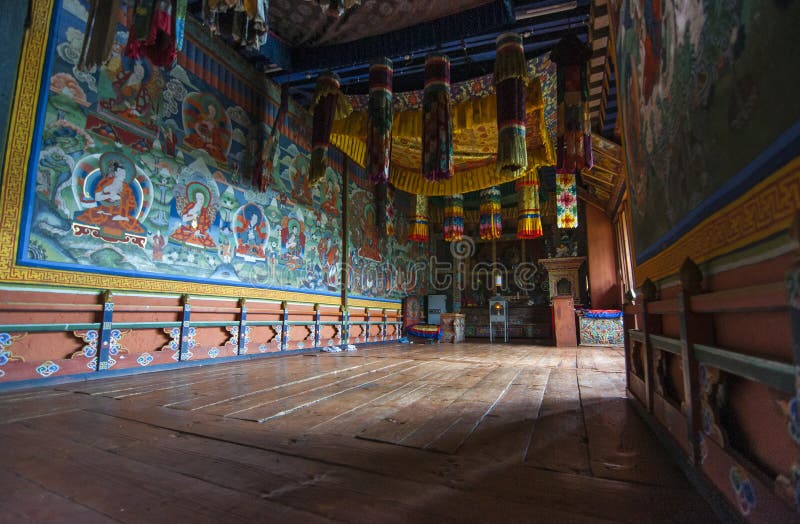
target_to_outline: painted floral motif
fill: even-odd
[[[582,317],[580,319],[580,339],[582,344],[597,344],[620,345],[624,344],[624,329],[622,319],[593,319]]]
[[[121,344],[121,340],[123,335],[128,332],[124,332],[118,329],[113,329],[110,334],[110,343],[109,354],[115,356],[119,354],[127,351]]]
[[[0,333],[0,368],[4,367],[8,362],[15,361],[25,361],[22,357],[14,355],[8,348],[17,340],[18,340],[26,335],[25,333],[15,336],[13,336],[8,333]],[[5,370],[0,369],[0,379],[5,375]]]
[[[180,346],[180,337],[181,331],[179,327],[174,327],[172,328],[164,328],[165,333],[170,336],[171,340],[167,345],[162,347],[162,350],[178,351]]]
[[[231,335],[230,339],[226,343],[226,345],[232,347],[234,352],[237,352],[239,341],[239,326],[228,326],[225,328]],[[247,346],[250,340],[250,334],[251,330],[250,326],[245,326],[243,338],[243,345],[241,351],[239,351],[239,354],[247,354]]]
[[[700,465],[704,464],[708,456],[708,445],[705,439],[705,436],[702,431],[698,433],[698,443],[700,451]]]
[[[154,359],[154,358],[151,354],[146,352],[146,353],[141,354],[137,359],[137,363],[141,366],[146,366],[150,364]]]
[[[181,331],[180,327],[175,327],[171,328],[164,328],[164,332],[171,337],[170,343],[161,349],[173,351],[172,359],[178,361],[179,359],[179,354],[181,335]],[[194,338],[196,334],[196,327],[190,327],[187,329],[186,344],[186,351],[184,352],[183,359],[188,360],[193,356],[190,350],[194,348],[195,344]]]
[[[792,439],[798,444],[800,444],[800,408],[797,395],[789,401],[788,412],[788,431]]]
[[[52,361],[48,360],[39,365],[36,369],[36,372],[40,375],[44,377],[48,377],[58,372],[60,367]]]
[[[83,348],[74,354],[71,358],[78,356],[82,356],[90,359],[86,366],[90,369],[96,369],[100,336],[98,330],[89,330],[85,332],[75,332],[75,335],[82,339],[86,344]],[[113,366],[116,362],[112,357],[128,351],[121,344],[121,339],[128,332],[117,329],[112,329],[109,338],[109,357],[108,364],[101,366],[101,369],[107,369]]]
[[[274,349],[281,350],[280,345],[282,338],[282,325],[275,325],[270,327],[274,330],[274,336],[266,342],[260,345],[259,346],[259,352],[264,353]]]
[[[755,488],[744,470],[739,466],[733,466],[730,471],[729,476],[730,483],[735,493],[739,508],[741,513],[746,516],[755,508],[757,502]]]
[[[215,347],[213,347],[208,350],[208,356],[211,358],[216,358],[219,356],[220,352],[219,348]]]
[[[725,386],[719,369],[702,365],[699,366],[699,373],[701,400],[701,417],[702,431],[709,437],[720,445],[724,447],[727,441],[726,436],[719,422],[719,409],[725,402]]]
[[[89,330],[84,333],[81,337],[86,343],[82,350],[82,355],[88,358],[93,358],[97,356],[97,349],[99,337],[97,330]]]

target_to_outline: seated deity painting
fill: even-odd
[[[205,151],[221,166],[227,166],[227,159],[231,143],[232,129],[230,120],[219,101],[212,95],[208,93],[191,93],[183,100],[182,113],[185,136],[183,144]]]
[[[153,111],[154,101],[160,97],[166,83],[164,78],[159,69],[152,66],[149,61],[129,58],[124,56],[114,57],[100,71],[100,78],[98,84],[99,106],[100,110],[143,127],[151,132],[155,132],[157,128],[153,121],[155,115]]]
[[[210,233],[211,226],[213,225],[217,215],[218,198],[216,184],[209,184],[199,180],[192,180],[185,183],[179,183],[175,188],[175,208],[180,219],[180,225],[171,233],[169,238],[171,242],[204,249],[216,250],[217,245]]]
[[[130,158],[119,152],[106,152],[101,155],[95,154],[86,157],[77,163],[73,172],[73,191],[76,201],[81,208],[73,217],[72,231],[75,236],[89,235],[107,242],[131,243],[143,249],[146,243],[147,235],[142,224],[152,204],[153,198],[152,186],[149,179],[143,172],[139,172]]]
[[[235,215],[235,222],[234,231],[236,238],[236,243],[235,256],[245,259],[247,261],[266,261],[265,249],[270,233],[270,226],[261,208],[255,204],[247,204],[239,209]]]
[[[376,214],[374,205],[369,204],[364,207],[364,212],[357,226],[360,230],[361,246],[358,251],[358,255],[362,257],[381,262],[382,258],[379,248],[379,239],[376,220]]]
[[[284,217],[282,221],[281,236],[281,243],[283,259],[287,261],[287,266],[293,269],[303,264],[304,258],[306,237],[305,236],[305,224],[296,218],[292,217]]]

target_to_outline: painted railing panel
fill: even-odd
[[[214,359],[231,359],[254,355],[317,350],[327,347],[395,341],[399,338],[400,310],[354,307],[348,310],[322,304],[249,300],[245,298],[133,294],[80,291],[74,304],[68,290],[38,292],[30,288],[19,287],[4,293],[6,301],[0,304],[0,389],[28,384],[37,379],[65,379],[123,370],[140,371],[160,366]]]
[[[660,299],[654,285],[647,280],[639,291],[637,303],[626,305],[625,313],[636,318],[637,329],[628,329],[626,339],[626,354],[630,367],[629,390],[674,440],[695,466],[745,519],[755,521],[789,521],[796,518],[800,496],[800,452],[797,462],[779,471],[765,470],[753,450],[735,448],[728,437],[730,419],[722,416],[723,412],[732,413],[735,408],[728,405],[735,388],[754,383],[762,384],[783,412],[791,439],[800,446],[800,424],[798,420],[797,365],[757,355],[759,348],[752,348],[752,355],[715,344],[714,315],[729,315],[733,313],[788,314],[790,310],[783,281],[711,292],[703,292],[703,276],[698,267],[688,259],[679,276],[680,286],[677,297]],[[678,359],[683,381],[684,401],[678,402],[668,394],[666,387],[670,364]],[[662,335],[661,328],[669,319],[670,331],[674,332],[676,318],[680,337]],[[787,438],[779,434],[775,438]]]

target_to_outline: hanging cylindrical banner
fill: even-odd
[[[462,240],[464,231],[464,199],[462,194],[455,194],[450,196],[445,197],[443,226],[444,240],[450,242]]]
[[[177,57],[176,40],[177,29],[180,24],[179,16],[185,13],[185,5],[179,6],[179,0],[161,1],[136,0],[129,3],[127,24],[129,31],[128,41],[124,53],[128,58],[137,59],[146,56],[153,65],[161,67],[170,66],[175,63]]]
[[[311,163],[309,177],[309,184],[313,185],[324,177],[328,162],[328,150],[330,143],[330,135],[334,120],[346,117],[350,113],[351,109],[347,100],[340,91],[340,81],[338,75],[329,71],[319,76],[316,83],[313,105],[313,119]]]
[[[415,203],[414,214],[409,217],[408,232],[408,240],[415,242],[429,242],[429,227],[428,204],[427,196],[423,195],[415,195]]]
[[[534,239],[542,236],[543,234],[540,210],[539,195],[539,190],[540,184],[537,170],[531,170],[523,177],[517,181],[516,186],[518,197],[518,209],[517,238],[522,239]]]
[[[558,173],[572,173],[581,169],[590,169],[593,165],[591,142],[591,125],[588,109],[588,86],[587,63],[592,51],[575,36],[571,35],[562,39],[551,52],[551,59],[557,66],[557,163],[556,168]]]
[[[576,175],[572,173],[556,174],[556,192],[557,214],[557,228],[573,229],[578,227],[578,205],[576,179]]]
[[[427,57],[425,65],[425,80],[423,97],[422,164],[422,174],[424,178],[433,181],[448,179],[454,175],[453,154],[453,131],[450,101],[450,63],[448,57],[437,55]]]
[[[393,110],[392,103],[392,84],[393,74],[392,61],[387,58],[384,58],[370,66],[369,77],[368,121],[366,147],[366,170],[370,180],[373,184],[388,183],[391,151]]]
[[[502,233],[501,191],[496,187],[492,187],[482,191],[480,195],[481,199],[479,215],[480,225],[480,239],[487,240],[497,239],[501,237]]]
[[[394,235],[394,224],[393,189],[386,183],[380,183],[374,186],[374,193],[376,205],[376,221],[378,233],[381,238],[385,238]]]
[[[498,143],[497,170],[514,172],[527,167],[526,124],[526,86],[527,74],[522,37],[515,33],[504,33],[496,38],[496,57],[494,73],[494,82],[496,89],[496,104],[498,135]]]
[[[89,8],[80,57],[77,64],[77,69],[81,71],[88,71],[100,66],[110,59],[116,35],[117,20],[121,11],[121,0],[91,0]]]

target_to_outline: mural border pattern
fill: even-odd
[[[641,264],[636,264],[635,273],[637,287],[647,278],[657,280],[677,272],[684,260],[689,257],[699,264],[765,239],[788,228],[800,206],[800,157],[797,157],[743,195],[700,223],[677,241],[654,257]]]

